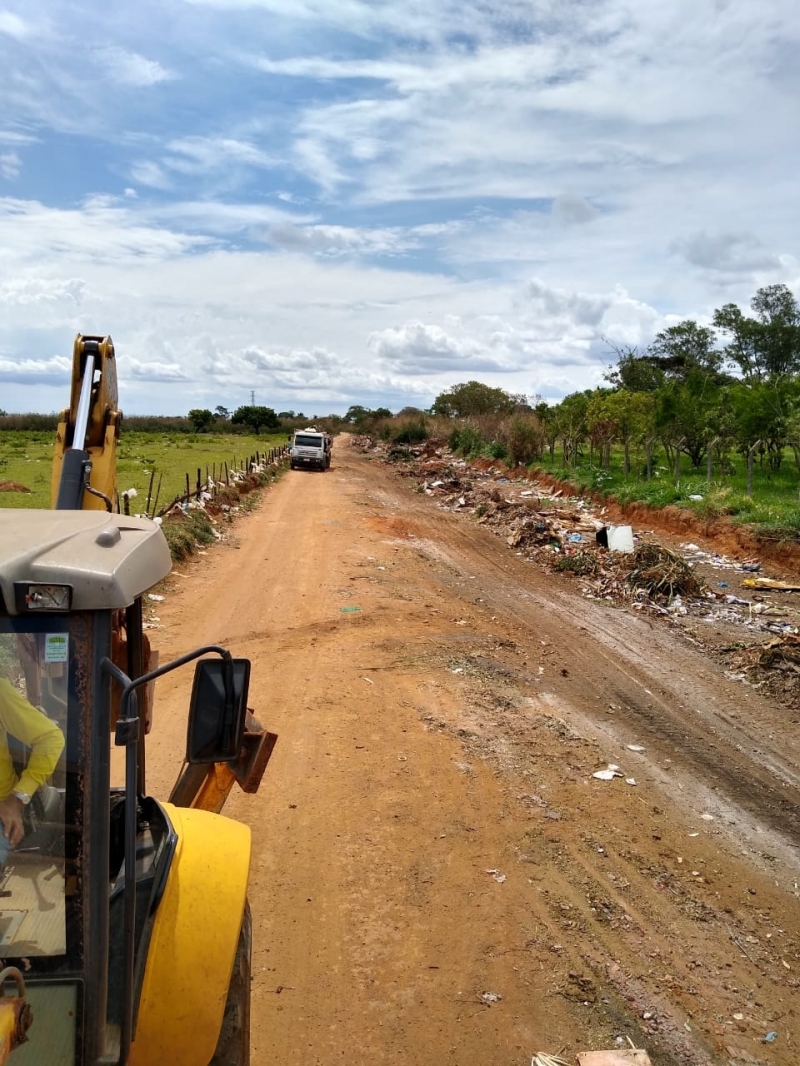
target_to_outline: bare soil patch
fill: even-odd
[[[238,519],[224,540],[167,580],[165,601],[153,605],[153,645],[169,656],[206,641],[220,641],[253,660],[251,705],[280,739],[259,795],[233,797],[227,810],[253,827],[253,1066],[359,1063],[528,1066],[537,1050],[571,1060],[582,1050],[638,1045],[657,1066],[796,1065],[800,1035],[800,716],[761,688],[737,679],[723,659],[724,627],[765,644],[778,634],[696,614],[676,615],[586,593],[580,575],[558,572],[506,540],[473,513],[438,492],[339,440],[328,473],[292,472],[264,493],[260,508]],[[148,771],[154,794],[165,794],[177,770],[189,680],[177,677],[160,680]],[[717,609],[741,590],[745,572],[704,563]],[[528,489],[497,481],[500,496]]]

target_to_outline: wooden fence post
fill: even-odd
[[[164,475],[160,473],[155,498],[153,502],[153,508],[152,512],[154,517],[157,513],[157,505],[160,494],[161,485],[163,476]]]
[[[749,448],[747,456],[747,495],[752,498],[753,486],[753,459],[755,451],[763,444],[763,440],[758,440]]]
[[[152,496],[152,492],[153,484],[155,473],[155,468],[151,471],[145,512],[146,516],[150,514],[150,505]]]
[[[711,485],[712,480],[713,462],[713,447],[719,442],[720,438],[716,437],[708,444],[707,463],[707,485]]]

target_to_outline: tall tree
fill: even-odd
[[[653,431],[656,402],[653,394],[636,392],[622,389],[615,391],[597,390],[587,406],[587,422],[590,432],[598,431],[601,437],[606,438],[606,466],[609,465],[609,444],[616,439],[623,445],[625,476],[630,472],[630,447],[635,440],[643,440],[648,433]]]
[[[593,395],[591,390],[567,395],[553,410],[553,423],[562,442],[562,453],[565,464],[576,465],[581,444],[585,441],[588,432],[587,421],[587,413],[589,402]]]
[[[230,420],[234,424],[249,426],[257,435],[263,430],[277,429],[281,424],[273,408],[255,405],[246,405],[236,409]]]
[[[195,432],[205,432],[210,428],[214,421],[214,416],[210,409],[193,409],[188,412],[188,417],[192,425]]]
[[[710,327],[700,326],[696,321],[689,319],[659,332],[648,349],[648,361],[656,368],[662,370],[666,380],[686,380],[689,375],[697,371],[719,380],[725,352],[715,348],[715,332]]]
[[[759,289],[751,301],[754,316],[746,316],[736,304],[729,303],[714,312],[714,325],[728,335],[729,339],[725,352],[729,359],[739,367],[745,379],[752,381],[775,381],[784,376],[796,373],[800,370],[800,307],[793,293],[783,284],[773,284]]]
[[[470,381],[450,387],[436,398],[431,409],[433,414],[448,417],[466,417],[491,414],[511,414],[516,408],[527,404],[525,396],[511,394],[499,388],[495,388],[476,381]]]

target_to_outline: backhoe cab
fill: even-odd
[[[3,696],[13,688],[15,702],[60,731],[57,760],[47,783],[38,788],[24,811],[25,837],[10,851],[0,874],[0,1066],[200,1066],[245,1066],[249,1061],[249,914],[246,897],[250,854],[250,829],[217,814],[235,781],[248,791],[257,790],[276,737],[259,728],[246,709],[250,665],[217,645],[198,648],[153,670],[143,670],[142,595],[170,571],[170,554],[160,528],[152,522],[97,510],[0,510],[0,765],[9,757],[21,774],[31,753],[14,747],[13,732],[3,720]],[[166,803],[146,795],[144,695],[159,675],[195,663],[184,767]],[[125,751],[124,787],[111,788],[111,739]],[[125,622],[127,660],[122,666],[113,649],[120,618]]]

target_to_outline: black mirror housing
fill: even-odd
[[[196,665],[188,722],[186,759],[191,765],[230,761],[238,757],[242,746],[246,715],[251,663],[249,659],[201,659]]]

